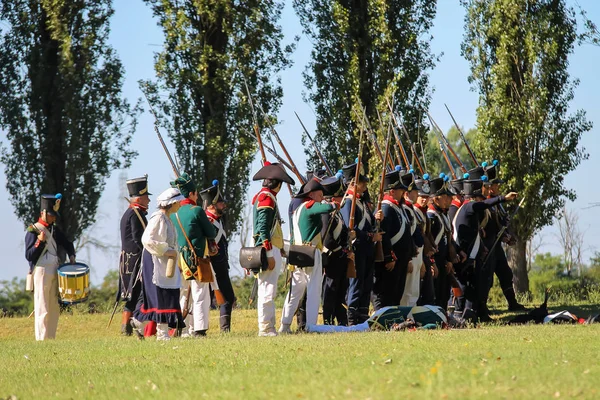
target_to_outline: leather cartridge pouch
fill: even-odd
[[[288,257],[288,263],[295,266],[302,268],[303,267],[313,267],[315,263],[315,253],[316,247],[311,245],[290,245]]]
[[[268,269],[268,264],[266,251],[264,247],[261,246],[257,247],[244,247],[240,249],[239,260],[241,267],[256,273]]]

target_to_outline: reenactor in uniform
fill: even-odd
[[[323,226],[321,215],[330,213],[338,207],[334,204],[322,203],[324,190],[318,178],[314,177],[304,185],[302,191],[295,196],[304,200],[294,211],[291,222],[293,233],[291,243],[295,245],[311,247],[314,255],[314,266],[301,268],[296,266],[292,274],[289,292],[286,298],[282,313],[281,325],[278,333],[291,333],[291,323],[306,290],[306,324],[316,324],[321,299],[322,281],[323,275],[321,254],[323,247],[321,232]]]
[[[384,217],[381,226],[383,233],[383,243],[384,261],[375,265],[375,282],[373,290],[374,298],[374,306],[376,310],[388,306],[398,306],[404,291],[408,268],[412,269],[411,259],[415,256],[415,247],[411,230],[411,221],[407,215],[404,206],[404,194],[407,189],[400,176],[400,168],[398,167],[393,171],[387,173],[384,179],[384,195],[382,203],[382,212]]]
[[[323,320],[325,325],[335,325],[344,326],[348,325],[348,316],[344,306],[346,294],[348,287],[347,269],[348,265],[348,231],[339,212],[323,214],[323,227],[322,234],[324,247],[323,252],[327,261],[323,266],[325,274],[323,284]],[[339,171],[336,175],[325,179],[321,182],[326,198],[330,198],[340,207],[343,197],[342,171]]]
[[[403,293],[400,302],[400,306],[415,306],[420,296],[421,273],[424,272],[424,265],[423,260],[424,254],[425,238],[422,229],[426,229],[425,222],[427,218],[424,214],[419,211],[417,206],[418,196],[418,189],[416,185],[414,171],[410,170],[409,172],[401,175],[402,182],[407,188],[404,197],[404,202],[402,205],[410,222],[410,229],[417,254],[410,262],[407,271],[406,280]]]
[[[345,198],[341,205],[341,212],[344,223],[350,231],[354,230],[355,237],[350,237],[353,242],[353,252],[355,259],[356,277],[349,280],[349,287],[347,295],[348,317],[348,325],[355,325],[368,320],[371,291],[373,286],[374,244],[382,238],[381,233],[374,233],[375,217],[365,202],[362,196],[367,189],[368,178],[360,173],[358,182],[354,182],[357,163],[342,167],[343,175],[348,186]],[[356,205],[354,218],[355,226],[351,227],[350,222],[352,198],[356,196]],[[381,220],[383,215],[380,211],[376,217]]]
[[[121,244],[121,250],[119,264],[119,286],[118,295],[120,300],[125,301],[122,317],[121,334],[131,336],[133,332],[131,321],[132,316],[140,297],[142,289],[141,274],[141,262],[143,249],[142,236],[147,224],[147,210],[150,202],[148,188],[147,175],[143,177],[127,180],[126,183],[130,199],[128,208],[124,213],[120,222]]]
[[[263,180],[262,188],[252,199],[253,211],[253,237],[255,245],[264,247],[267,253],[268,269],[258,273],[258,320],[259,336],[276,336],[275,321],[275,304],[274,300],[277,292],[277,281],[282,269],[282,262],[281,251],[284,245],[277,199],[277,195],[281,189],[283,183],[294,184],[294,180],[286,173],[281,164],[265,162],[262,168],[254,175],[253,180]]]
[[[431,222],[431,233],[434,239],[434,244],[438,250],[434,256],[435,263],[438,269],[438,277],[434,280],[435,294],[435,304],[445,309],[447,308],[450,295],[451,281],[450,275],[454,274],[453,264],[456,260],[456,252],[452,240],[452,226],[447,214],[452,198],[452,193],[448,188],[448,179],[442,173],[441,176],[430,181],[430,187],[431,193],[433,200],[429,207],[427,214]]]
[[[197,267],[196,260],[200,258],[205,258],[209,255],[208,248],[208,241],[215,239],[217,233],[215,228],[208,218],[204,209],[197,204],[199,197],[196,185],[188,174],[184,173],[171,183],[172,186],[178,188],[185,199],[180,202],[180,208],[170,216],[176,230],[180,256],[180,265],[189,288],[184,284],[183,292],[187,292],[188,299],[191,291],[192,309],[193,318],[188,329],[189,333],[195,337],[206,336],[206,332],[209,328],[209,316],[211,301],[211,292],[210,283],[215,281],[213,275],[207,271],[193,270]]]
[[[465,295],[466,301],[464,318],[468,312],[472,313],[474,317],[482,322],[491,321],[486,309],[487,297],[491,286],[490,279],[494,276],[490,273],[488,265],[483,265],[488,250],[484,245],[481,235],[481,225],[485,217],[485,211],[497,204],[515,199],[517,194],[512,192],[506,196],[499,196],[486,200],[482,191],[483,183],[482,179],[468,179],[463,182],[464,192],[466,200],[458,211],[454,221],[454,237],[461,250],[467,254],[467,259],[464,266],[465,286],[466,286]]]
[[[229,332],[231,325],[231,313],[236,299],[229,274],[228,241],[223,224],[222,217],[227,207],[225,200],[220,192],[218,180],[213,180],[212,185],[199,193],[202,200],[202,205],[205,210],[208,219],[213,225],[216,231],[216,238],[211,242],[216,244],[218,248],[217,252],[210,257],[218,287],[224,298],[224,303],[220,305],[220,328],[222,332]]]
[[[423,275],[422,273],[420,296],[417,305],[433,305],[435,301],[435,294],[434,279],[437,278],[438,270],[433,257],[437,251],[437,247],[435,244],[435,240],[431,233],[431,220],[427,217],[427,212],[431,197],[431,191],[430,187],[429,174],[424,174],[423,177],[415,180],[415,184],[418,190],[418,194],[417,201],[415,205],[415,212],[420,214],[424,218],[424,222],[422,226],[422,232],[424,240],[423,257],[423,261],[425,268]]]
[[[504,249],[499,242],[494,250],[493,259],[495,264],[494,268],[494,272],[498,279],[500,286],[507,301],[509,311],[520,311],[525,310],[525,307],[517,301],[513,285],[513,273],[508,263]],[[501,203],[488,210],[490,213],[490,222],[488,226],[489,231],[486,231],[486,246],[492,246],[497,234],[502,228],[508,224],[508,215]],[[500,195],[500,184],[505,183],[497,174],[499,166],[498,160],[494,160],[492,165],[482,165],[488,180],[484,185],[486,191],[485,195],[489,198],[495,197]],[[515,239],[506,229],[501,241],[510,245],[514,245]]]
[[[60,312],[58,294],[58,279],[57,268],[64,263],[67,254],[71,264],[75,263],[75,252],[73,244],[54,223],[59,216],[59,211],[62,195],[57,193],[56,195],[41,195],[41,210],[39,220],[27,228],[25,239],[25,255],[30,267],[30,271],[33,275],[34,295],[35,336],[38,341],[55,338],[57,329]]]

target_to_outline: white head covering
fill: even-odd
[[[161,193],[157,198],[157,202],[159,207],[165,207],[186,198],[180,193],[179,189],[175,188],[169,188]]]

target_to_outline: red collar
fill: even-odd
[[[262,192],[267,192],[275,196],[277,196],[278,193],[266,187],[263,187],[259,193]]]
[[[131,201],[129,208],[138,208],[145,212],[147,212],[147,207],[145,207],[138,203],[132,202]]]
[[[423,206],[421,206],[417,204],[416,206],[421,212],[426,213],[427,209],[427,205]]]
[[[438,212],[443,213],[445,210],[438,206],[434,203],[430,203],[432,204],[429,204],[429,210],[432,210]]]
[[[315,201],[311,199],[307,199],[309,198],[305,199],[304,203],[306,208],[309,209],[315,204]]]
[[[195,206],[198,204],[194,201],[188,198],[183,199],[185,200],[180,201],[180,205],[182,206],[190,204],[190,205]]]
[[[405,205],[411,208],[411,209],[414,208],[413,202],[412,204],[409,200],[405,200]]]
[[[459,208],[464,204],[459,201],[455,199],[453,199],[451,204],[457,207],[458,208]]]
[[[39,218],[38,220],[38,224],[39,223],[45,227],[47,228],[51,225],[50,224],[42,220],[42,218]]]
[[[349,189],[347,191],[347,195],[350,196],[354,196],[358,199],[362,198],[361,197],[361,195],[356,193],[356,195],[354,191],[355,190]]]
[[[398,206],[400,205],[399,202],[390,195],[389,194],[385,194],[384,196],[384,200],[386,200]]]
[[[219,220],[220,217],[208,210],[205,210],[205,212],[209,220],[214,221]]]

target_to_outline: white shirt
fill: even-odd
[[[175,228],[169,217],[161,211],[156,211],[151,216],[142,236],[142,243],[144,247],[152,256],[154,267],[154,271],[152,281],[158,287],[169,289],[179,289],[181,286],[181,274],[176,270],[172,278],[166,277],[167,262],[169,258],[163,255],[169,250],[173,250],[177,251],[177,236]],[[178,263],[178,256],[176,260]]]

